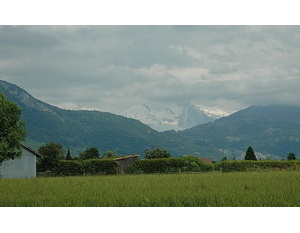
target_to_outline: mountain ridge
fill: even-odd
[[[115,150],[119,154],[139,154],[143,157],[145,149],[159,146],[165,148],[175,157],[186,155],[194,155],[204,158],[209,157],[217,161],[226,156],[230,159],[243,159],[247,147],[251,145],[258,157],[263,159],[270,158],[280,159],[285,158],[289,152],[300,153],[300,106],[273,105],[261,106],[252,106],[216,120],[212,122],[201,124],[185,130],[159,132],[137,120],[111,113],[105,112],[82,110],[65,110],[48,104],[36,99],[23,89],[13,84],[0,80],[0,91],[4,93],[10,101],[17,103],[22,108],[22,118],[26,119],[28,129],[27,142],[35,149],[43,143],[48,143],[52,141],[61,143],[65,148],[69,147],[74,157],[87,147],[96,147],[102,152],[109,150]]]
[[[17,86],[4,81],[0,81],[0,91],[4,93],[10,101],[16,102],[22,108],[22,118],[26,119],[28,133],[27,138],[29,142],[35,145],[39,145],[43,143],[53,141],[62,143],[64,146],[72,148],[75,154],[88,147],[96,146],[103,152],[110,150],[114,150],[121,154],[141,153],[151,145],[156,145],[168,141],[165,135],[161,134],[153,129],[137,120],[128,118],[111,113],[98,111],[76,110],[65,110],[48,104],[36,99],[27,92]]]
[[[160,132],[168,130],[184,130],[200,124],[208,123],[220,118],[228,115],[234,112],[233,110],[225,109],[217,106],[211,107],[198,104],[194,102],[178,105],[172,105],[162,109],[154,109],[144,104],[138,105],[134,105],[127,109],[116,113],[120,115],[131,118],[136,119],[148,125],[152,128]]]
[[[273,155],[278,159],[283,158],[290,152],[294,151],[299,153],[300,147],[300,106],[288,105],[275,105],[259,106],[253,105],[245,109],[232,114],[226,117],[221,118],[212,123],[196,126],[178,133],[186,140],[190,140],[192,144],[196,144],[208,147],[212,149],[217,148],[221,149],[227,153],[223,153],[231,158],[236,157],[243,158],[237,154],[243,154],[246,147],[252,145],[261,156],[264,159]]]

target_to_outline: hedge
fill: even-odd
[[[214,169],[217,171],[228,172],[236,172],[249,171],[270,170],[300,170],[300,161],[268,161],[270,160],[262,161],[252,161],[246,160],[248,161],[225,161],[218,163],[214,165]]]
[[[186,156],[180,157],[188,162],[188,166],[187,170],[189,171],[196,172],[209,172],[213,170],[213,166],[210,164],[208,164],[201,160],[197,156],[193,156],[188,155]]]
[[[92,159],[88,160],[84,160],[82,161],[74,160],[60,160],[56,169],[55,170],[55,175],[70,176],[88,175],[105,174],[118,174],[120,170],[119,171],[119,166],[117,162],[115,160],[107,159]]]
[[[184,156],[181,158],[174,158],[152,159],[135,160],[132,166],[125,170],[126,173],[142,174],[145,173],[174,173],[183,171],[204,172],[208,172],[213,170],[213,166],[209,164],[206,164],[197,157],[193,156]],[[106,174],[116,174],[120,173],[120,169],[119,165],[115,160],[109,159],[92,159],[83,161],[73,160],[60,160],[57,167],[54,172],[55,175],[68,176],[72,176]],[[300,170],[300,160],[288,161],[248,161],[224,161],[214,165],[214,170],[224,172],[244,172],[249,171],[272,170]]]
[[[82,161],[68,160],[60,160],[54,172],[56,175],[69,176],[73,176],[80,175],[84,174],[84,168],[82,164]]]
[[[115,160],[111,159],[92,159],[88,160],[82,161],[85,169],[85,173],[93,175],[94,174],[117,174],[121,171],[120,170],[118,163]]]
[[[132,166],[128,168],[125,172],[128,173],[136,173],[134,174],[141,173],[174,173],[182,171],[187,169],[187,165],[188,165],[187,161],[181,158],[163,158],[161,159],[151,159],[135,160]]]

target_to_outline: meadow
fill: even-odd
[[[134,175],[85,176],[69,177],[54,177],[30,179],[0,179],[0,206],[3,207],[300,207],[300,173],[296,171],[263,171],[261,172],[244,172],[222,173],[218,172],[202,173],[164,174]]]

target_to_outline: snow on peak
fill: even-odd
[[[238,110],[234,110],[220,106],[209,106],[192,102],[192,103],[197,109],[201,110],[207,114],[209,116],[216,119],[223,117],[225,117],[232,114]]]
[[[234,112],[234,111],[224,108],[217,106],[212,107],[199,104],[193,102],[183,106],[175,105],[171,105],[166,108],[158,110],[159,109],[154,109],[144,104],[132,106],[126,110],[118,113],[123,116],[139,120],[140,121],[159,131],[171,130],[172,129],[177,130],[181,130],[193,127],[194,126],[200,124],[211,122],[221,117],[227,116]]]

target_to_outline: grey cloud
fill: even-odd
[[[59,106],[75,108],[92,108],[105,109],[117,111],[136,104],[164,105],[188,102],[195,100],[204,103],[232,103],[236,106],[242,106],[254,104],[283,103],[296,103],[300,96],[298,91],[300,75],[300,26],[294,26],[109,26],[21,26],[17,27],[0,27],[0,77],[21,86],[37,97],[45,101]]]
[[[29,29],[21,26],[3,26],[1,27],[0,28],[0,44],[3,46],[7,46],[23,48],[37,49],[47,47],[51,47],[58,43],[59,43],[60,39],[55,36],[51,35],[44,35],[44,34],[37,31],[27,30]]]

